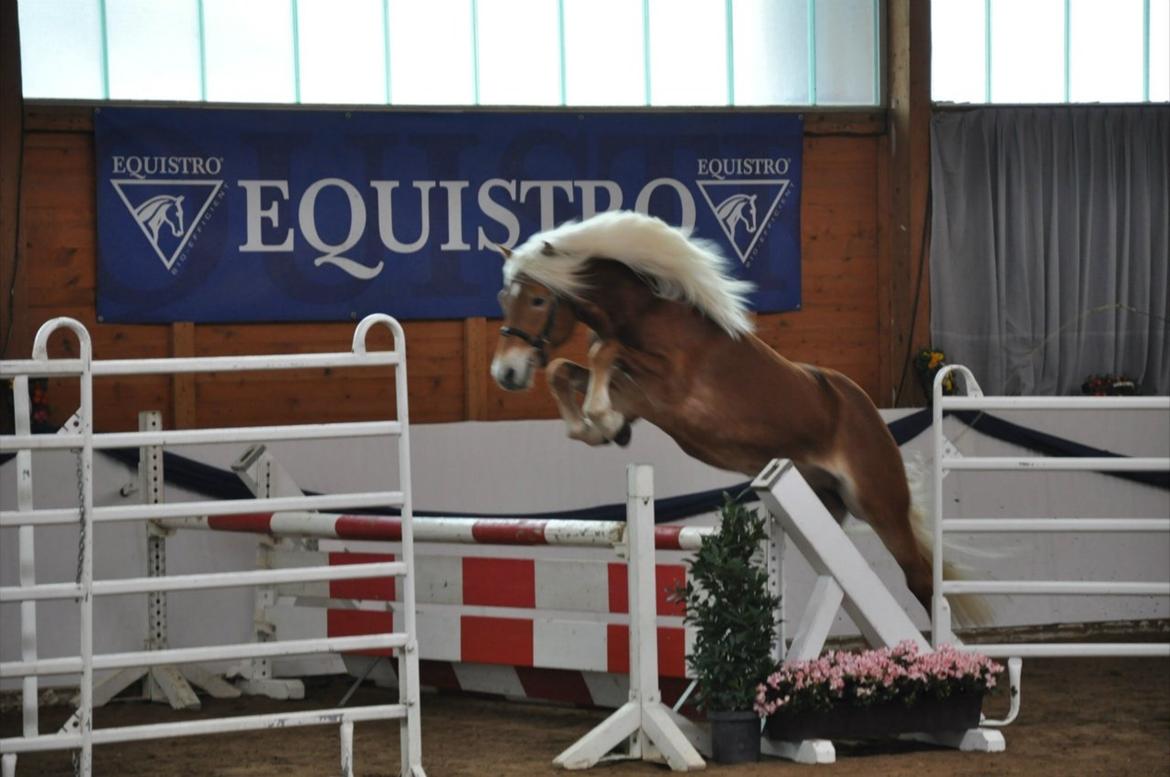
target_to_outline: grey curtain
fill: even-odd
[[[1137,381],[1143,394],[1170,394],[1170,105],[1132,107],[1081,106],[992,108],[936,113],[932,121],[931,322],[933,344],[946,352],[948,362],[969,365],[987,393],[1059,395],[1076,394],[1089,374],[1123,374]]]

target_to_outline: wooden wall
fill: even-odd
[[[349,350],[352,324],[192,325],[130,325],[98,323],[95,311],[95,180],[92,123],[88,108],[31,105],[25,112],[18,257],[14,290],[14,324],[5,358],[28,358],[35,329],[52,316],[68,315],[79,319],[91,330],[97,359]],[[803,310],[761,316],[757,324],[762,337],[787,357],[838,369],[855,379],[880,405],[889,394],[890,370],[881,357],[889,351],[889,325],[883,312],[882,279],[889,276],[884,206],[888,184],[888,139],[884,112],[807,115],[804,149],[804,186],[802,206]],[[299,373],[249,376],[227,375],[102,379],[95,385],[96,427],[101,430],[132,429],[139,409],[163,409],[167,426],[186,427],[386,418],[392,413],[389,374],[306,371]],[[512,394],[499,390],[487,374],[499,322],[474,320],[407,322],[411,414],[416,423],[556,417],[555,408],[542,383],[528,393]],[[62,380],[49,387],[53,419],[62,422],[76,407],[77,388]],[[50,351],[62,355],[76,347],[64,336],[57,336]],[[0,278],[11,278],[11,260],[5,250]],[[573,347],[583,355],[583,334]]]

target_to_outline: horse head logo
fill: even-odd
[[[728,236],[733,239],[738,225],[742,222],[749,236],[754,234],[757,228],[756,194],[737,193],[720,202],[715,208],[715,214],[723,226]]]
[[[147,199],[134,210],[134,216],[138,222],[147,233],[155,247],[158,248],[158,238],[160,230],[165,223],[169,228],[173,237],[182,237],[185,231],[184,224],[183,195],[171,195],[161,194]]]

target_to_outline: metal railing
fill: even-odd
[[[0,437],[0,452],[17,452],[18,509],[0,512],[0,527],[19,527],[20,585],[0,588],[0,602],[21,602],[22,660],[0,663],[0,678],[23,677],[23,736],[0,739],[4,777],[14,775],[18,753],[60,749],[78,749],[77,772],[85,777],[91,776],[93,744],[298,725],[338,724],[341,728],[343,774],[352,774],[352,725],[355,721],[401,719],[402,773],[422,777],[415,601],[408,409],[404,332],[398,322],[385,314],[367,316],[356,326],[351,352],[291,355],[94,361],[90,336],[82,324],[68,317],[47,321],[35,336],[32,360],[0,361],[0,375],[14,378],[16,434]],[[94,581],[94,529],[97,523],[242,514],[257,511],[336,509],[383,506],[401,507],[402,554],[398,562]],[[394,649],[399,657],[399,703],[348,710],[333,709],[93,730],[94,671],[99,670],[372,649]],[[401,577],[402,631],[361,636],[246,643],[94,655],[94,596],[271,585],[279,583],[382,577]],[[94,507],[93,452],[103,448],[363,437],[397,437],[400,490],[332,495]],[[93,379],[100,376],[170,374],[206,371],[227,372],[378,366],[395,367],[396,417],[394,421],[184,430],[94,433]],[[29,434],[28,380],[35,376],[73,376],[80,381],[79,423],[55,436]],[[78,456],[78,507],[66,509],[33,508],[31,452],[71,448]],[[78,571],[74,583],[35,583],[34,531],[36,526],[70,524],[79,526]],[[35,601],[73,598],[79,602],[80,655],[41,659],[37,654]],[[37,721],[37,676],[81,673],[76,729],[41,736]],[[70,330],[79,340],[79,358],[49,359],[48,339],[60,329]],[[385,325],[394,335],[394,351],[367,353],[365,341],[370,328]]]
[[[946,439],[943,427],[944,412],[951,410],[1137,410],[1170,412],[1170,397],[985,397],[969,368],[949,364],[935,376],[933,391],[933,430],[934,440],[933,499],[934,526],[932,628],[934,645],[955,641],[946,594],[1049,595],[1170,596],[1170,582],[1035,580],[943,580],[944,533],[951,532],[1006,533],[1077,533],[1081,532],[1170,533],[1170,519],[1133,517],[1103,518],[945,518],[942,479],[947,471],[1096,471],[1101,472],[1170,471],[1170,457],[1060,457],[960,456]],[[1170,644],[1084,642],[1068,643],[973,644],[969,647],[991,657],[1139,656],[1170,656]],[[943,396],[943,383],[948,374],[962,377],[954,382],[965,386],[967,396]]]

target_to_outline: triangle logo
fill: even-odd
[[[170,180],[110,179],[111,184],[150,245],[167,270],[171,271],[223,184],[223,180]]]
[[[712,180],[696,180],[703,197],[719,223],[720,227],[743,264],[748,266],[757,245],[777,211],[782,200],[790,185],[790,181],[786,179]]]

